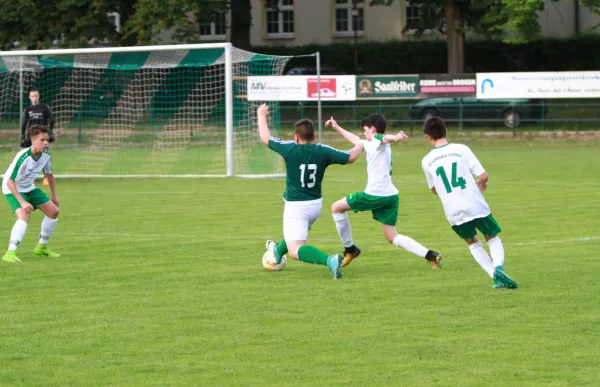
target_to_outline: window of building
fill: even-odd
[[[351,36],[355,34],[360,35],[364,35],[364,0],[335,0],[334,5],[334,20],[335,26],[334,31],[336,36]]]
[[[434,17],[435,13],[435,6],[424,4],[418,5],[414,5],[407,1],[405,3],[405,28],[406,32],[413,32],[416,30],[416,26],[421,25],[422,21],[421,15],[423,14]],[[426,29],[425,32],[432,32],[432,30]]]
[[[268,37],[294,37],[294,0],[266,0],[266,32]]]
[[[226,40],[226,14],[222,12],[217,14],[213,17],[213,21],[199,22],[199,34],[201,40]]]

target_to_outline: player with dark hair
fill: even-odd
[[[17,246],[22,240],[26,231],[31,213],[36,209],[40,209],[46,215],[42,221],[39,242],[34,251],[36,255],[54,258],[61,256],[48,249],[48,240],[54,231],[59,213],[59,199],[56,193],[54,178],[52,172],[51,156],[48,149],[49,139],[48,129],[41,125],[34,125],[30,127],[32,146],[19,151],[4,174],[2,182],[2,190],[17,219],[11,231],[8,250],[2,258],[3,262],[21,262],[16,254]],[[51,191],[51,198],[34,185],[34,180],[42,170],[48,180],[48,184]]]
[[[55,139],[53,134],[54,124],[54,118],[51,110],[49,106],[40,102],[40,92],[36,89],[31,89],[29,95],[32,104],[24,108],[21,125],[21,137],[20,144],[23,149],[31,146],[31,138],[29,130],[32,125],[43,125],[48,128],[49,140],[51,144]]]
[[[371,211],[373,219],[380,223],[384,234],[389,243],[406,250],[428,261],[434,269],[441,268],[442,255],[423,246],[413,239],[397,232],[396,225],[398,217],[399,203],[398,191],[391,180],[392,170],[392,155],[390,143],[405,142],[408,137],[401,131],[397,134],[385,134],[387,123],[385,117],[379,114],[373,114],[360,121],[364,132],[365,140],[364,140],[340,127],[333,118],[326,122],[326,126],[330,126],[353,144],[362,144],[367,154],[367,170],[368,182],[364,191],[353,193],[339,200],[332,205],[332,213],[338,233],[345,249],[344,257],[342,266],[346,266],[362,252],[354,243],[347,211]]]
[[[329,255],[312,246],[306,245],[309,230],[319,217],[322,209],[322,198],[321,187],[326,168],[333,164],[350,164],[356,161],[363,149],[362,144],[357,144],[347,153],[322,144],[314,143],[315,133],[312,121],[305,119],[296,122],[295,127],[294,141],[283,141],[271,136],[268,126],[267,120],[269,113],[267,104],[263,104],[257,110],[260,141],[270,149],[282,156],[286,165],[286,189],[283,195],[285,203],[283,217],[283,229],[284,239],[279,243],[275,243],[271,240],[267,241],[267,249],[273,252],[278,265],[286,253],[292,258],[304,262],[327,266],[335,279],[342,278],[341,267],[343,256],[339,254]]]
[[[442,118],[438,117],[431,117],[424,123],[424,134],[434,148],[422,159],[422,167],[427,179],[428,184],[433,193],[438,195],[443,205],[446,217],[453,229],[469,246],[471,254],[483,269],[494,281],[492,288],[517,288],[517,283],[504,272],[504,248],[498,235],[501,230],[481,192],[486,190],[489,177],[482,165],[467,145],[447,142],[447,129]],[[490,250],[491,258],[486,251],[477,237],[478,230],[483,234]],[[477,181],[473,176],[479,176]]]

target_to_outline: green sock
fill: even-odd
[[[282,240],[281,242],[277,244],[275,249],[276,255],[279,258],[283,257],[288,251],[287,245],[285,240]]]
[[[318,264],[323,265],[327,267],[328,255],[322,252],[318,249],[312,246],[305,245],[299,248],[298,251],[298,260],[308,263]]]

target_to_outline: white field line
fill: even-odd
[[[97,237],[108,238],[112,237],[131,238],[171,238],[175,237],[196,239],[201,240],[208,240],[206,239],[217,240],[223,239],[230,240],[263,240],[272,239],[272,236],[246,236],[240,235],[236,236],[214,235],[209,235],[205,234],[200,238],[196,235],[186,235],[165,233],[163,234],[158,233],[154,234],[132,233],[112,233],[108,232],[102,233],[79,233],[59,232],[60,235],[83,237]],[[555,240],[537,241],[510,243],[503,243],[507,246],[532,246],[554,244],[559,244],[583,242],[596,241],[600,241],[600,236],[588,236],[584,237]],[[328,242],[339,242],[339,239],[334,239],[318,238],[319,241]]]

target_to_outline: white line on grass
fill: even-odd
[[[514,246],[526,246],[537,245],[556,244],[560,244],[576,242],[580,242],[595,241],[600,240],[600,237],[594,236],[588,236],[590,237],[585,237],[566,239],[559,240],[537,241],[514,243],[507,244]]]
[[[168,234],[149,234],[127,233],[92,233],[76,233],[62,232],[59,234],[63,235],[85,237],[113,237],[136,238],[171,238],[175,237],[188,238],[203,240],[209,239],[214,240],[224,239],[229,240],[263,240],[272,239],[272,236],[247,236],[239,235],[235,236],[217,235],[209,235],[205,234],[200,237],[197,235]],[[600,241],[600,236],[587,236],[585,237],[557,240],[537,241],[510,243],[504,243],[508,246],[529,246],[553,244],[558,244],[582,242],[596,241]],[[327,242],[339,242],[339,239],[316,238],[320,241]]]
[[[123,238],[181,238],[189,239],[208,240],[206,239],[215,240],[225,239],[228,240],[260,240],[265,241],[268,239],[277,239],[281,236],[276,237],[270,236],[246,236],[240,235],[236,236],[226,235],[209,235],[205,234],[201,236],[197,235],[169,234],[150,234],[128,233],[76,233],[62,232],[61,235],[80,237],[93,237],[108,238],[112,237]],[[330,239],[318,238],[319,241],[328,242],[340,242],[340,239]]]

